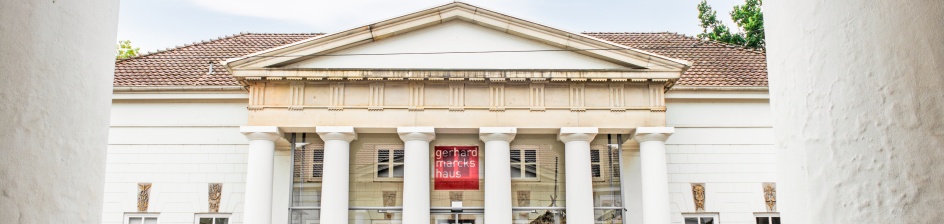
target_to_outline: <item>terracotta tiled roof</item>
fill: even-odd
[[[692,67],[688,70],[676,84],[682,86],[768,86],[766,63],[766,57],[764,53],[710,41],[703,41],[695,38],[673,33],[583,33],[586,35],[672,58],[682,59],[693,63]]]
[[[213,40],[195,43],[189,45],[148,54],[116,62],[114,86],[236,86],[240,85],[232,75],[220,65],[220,61],[245,55],[303,40],[317,36],[322,34],[268,34],[242,33],[233,36],[229,36]],[[213,73],[207,75],[211,61],[213,65]]]
[[[265,34],[246,33],[203,42],[149,54],[116,62],[114,86],[235,86],[240,85],[230,73],[221,67],[220,61],[245,55],[314,37],[321,34]],[[683,86],[767,86],[766,58],[764,53],[744,49],[714,42],[708,42],[674,33],[584,33],[590,36],[665,56],[690,61],[693,65],[676,84]],[[211,61],[214,65],[213,74],[207,75]]]

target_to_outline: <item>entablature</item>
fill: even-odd
[[[635,81],[649,81],[674,82],[680,78],[680,73],[676,71],[656,71],[648,70],[644,71],[626,70],[570,70],[558,71],[536,70],[393,70],[383,69],[369,70],[359,69],[355,70],[333,69],[241,69],[232,71],[234,75],[239,81],[248,80],[369,80],[424,80],[439,81],[443,80],[456,81],[538,81],[612,81],[616,82]]]

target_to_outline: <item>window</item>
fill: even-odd
[[[124,223],[127,224],[157,224],[158,218],[158,214],[154,213],[132,213],[128,214],[125,214]]]
[[[597,150],[593,149],[595,150],[590,150],[591,166],[591,170],[592,178],[596,181],[602,181],[603,177],[601,166],[601,158],[600,154],[601,150]]]
[[[719,216],[717,213],[683,213],[684,221],[685,224],[720,224]]]
[[[773,212],[774,213],[767,212],[769,213],[755,213],[756,221],[757,224],[781,224],[780,220],[779,213]]]
[[[212,214],[195,214],[195,224],[229,224],[229,218],[230,214],[220,214],[214,213]]]
[[[514,149],[510,151],[511,178],[524,179],[537,179],[537,150],[533,149]]]
[[[309,144],[295,150],[294,161],[295,165],[294,174],[295,181],[302,182],[319,182],[323,176],[324,160],[324,147],[320,144]]]
[[[324,157],[324,150],[322,149],[316,149],[312,150],[312,168],[311,177],[318,178],[319,178],[323,177]]]
[[[404,172],[404,149],[378,149],[377,154],[376,177],[379,179],[398,179],[403,178]]]

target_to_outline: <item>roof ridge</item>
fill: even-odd
[[[690,36],[683,34],[676,33],[676,35],[682,36],[682,37],[699,41],[704,42],[713,43],[721,45],[738,50],[740,50],[752,53],[765,55],[765,52],[754,49],[748,48],[744,46],[740,46],[728,43],[712,40],[707,40],[695,37],[696,36]]]
[[[589,32],[585,31],[580,33],[587,34],[664,34],[666,33],[671,34],[675,32],[665,31],[654,31],[650,32],[646,31],[638,32],[601,32],[597,31]]]
[[[149,51],[139,55],[123,59],[116,60],[119,62],[128,60],[140,58],[167,52],[181,49],[193,46],[200,45],[217,41],[248,35],[250,35],[253,33],[245,32],[240,32],[240,33],[222,36],[216,38],[208,39],[197,41],[187,44],[182,45],[178,45],[174,47],[168,47],[163,50],[159,49],[155,51]]]

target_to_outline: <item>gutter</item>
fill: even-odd
[[[673,86],[669,91],[675,90],[680,91],[697,91],[701,90],[706,91],[769,91],[769,87],[765,86]]]
[[[155,91],[246,91],[245,87],[241,86],[134,86],[130,87],[126,86],[117,86],[113,88],[113,92],[122,92]]]

